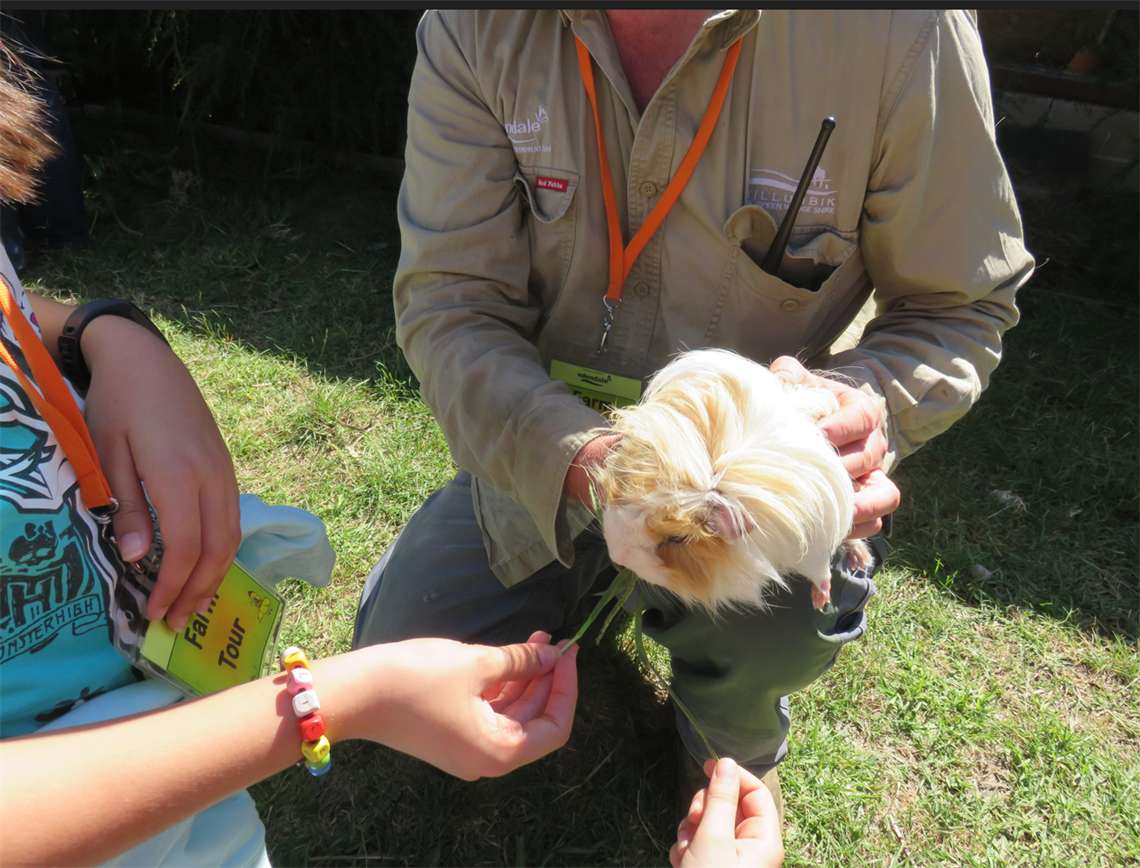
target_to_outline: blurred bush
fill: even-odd
[[[239,9],[219,11],[51,9],[45,16],[53,54],[61,62],[61,85],[69,102],[118,103],[127,108],[175,116],[185,123],[210,122],[268,134],[283,144],[293,140],[390,156],[402,156],[407,106],[406,96],[416,53],[414,31],[422,12],[413,10],[269,10]]]

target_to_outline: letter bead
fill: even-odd
[[[306,741],[302,743],[302,751],[305,757],[309,762],[318,763],[328,756],[330,751],[331,745],[327,738],[322,735],[317,741]]]
[[[288,672],[287,683],[287,689],[290,694],[294,696],[306,690],[312,689],[314,684],[313,678],[310,670],[306,668],[298,666]]]
[[[325,733],[325,721],[317,711],[322,707],[314,687],[314,679],[309,667],[309,662],[303,650],[296,646],[289,646],[283,652],[281,658],[283,670],[287,672],[286,694],[292,696],[291,704],[298,721],[298,728],[302,741],[303,762],[311,775],[318,776],[326,774],[331,766],[331,744]]]
[[[300,718],[312,712],[320,709],[320,702],[315,690],[309,689],[295,695],[292,701],[293,709],[296,716]]]
[[[325,733],[325,724],[322,716],[317,713],[313,713],[299,721],[299,731],[303,741],[315,741],[321,738]]]
[[[295,646],[291,646],[286,649],[282,656],[283,665],[286,671],[290,671],[297,667],[309,668],[309,662],[303,650]]]

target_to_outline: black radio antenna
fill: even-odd
[[[836,125],[835,117],[827,117],[822,122],[820,131],[790,205],[761,265],[763,271],[773,275],[779,266],[801,205],[821,158],[831,133]]]

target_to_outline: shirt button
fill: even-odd
[[[797,310],[799,306],[798,302],[792,299],[787,299],[781,303],[781,309],[786,312],[793,312]]]
[[[639,189],[643,196],[650,198],[656,194],[657,188],[655,184],[647,181],[640,185]]]
[[[649,295],[650,289],[646,283],[642,282],[635,285],[634,289],[637,296],[641,298],[645,298]]]

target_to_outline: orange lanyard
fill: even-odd
[[[106,520],[117,506],[101,468],[83,416],[56,365],[16,301],[7,281],[0,277],[0,306],[16,337],[39,388],[26,376],[2,341],[0,341],[0,357],[14,372],[34,405],[57,438],[76,474],[85,506],[102,521]]]
[[[604,302],[607,312],[603,322],[604,329],[598,352],[604,351],[614,315],[621,302],[623,286],[637,257],[678,198],[698,163],[720,114],[741,48],[740,38],[729,49],[709,105],[692,143],[673,178],[659,200],[629,244],[623,248],[615,195],[600,122],[590,53],[582,41],[575,35],[579,65],[583,81],[594,115],[598,146],[603,195],[607,219],[610,251],[609,282]]]

